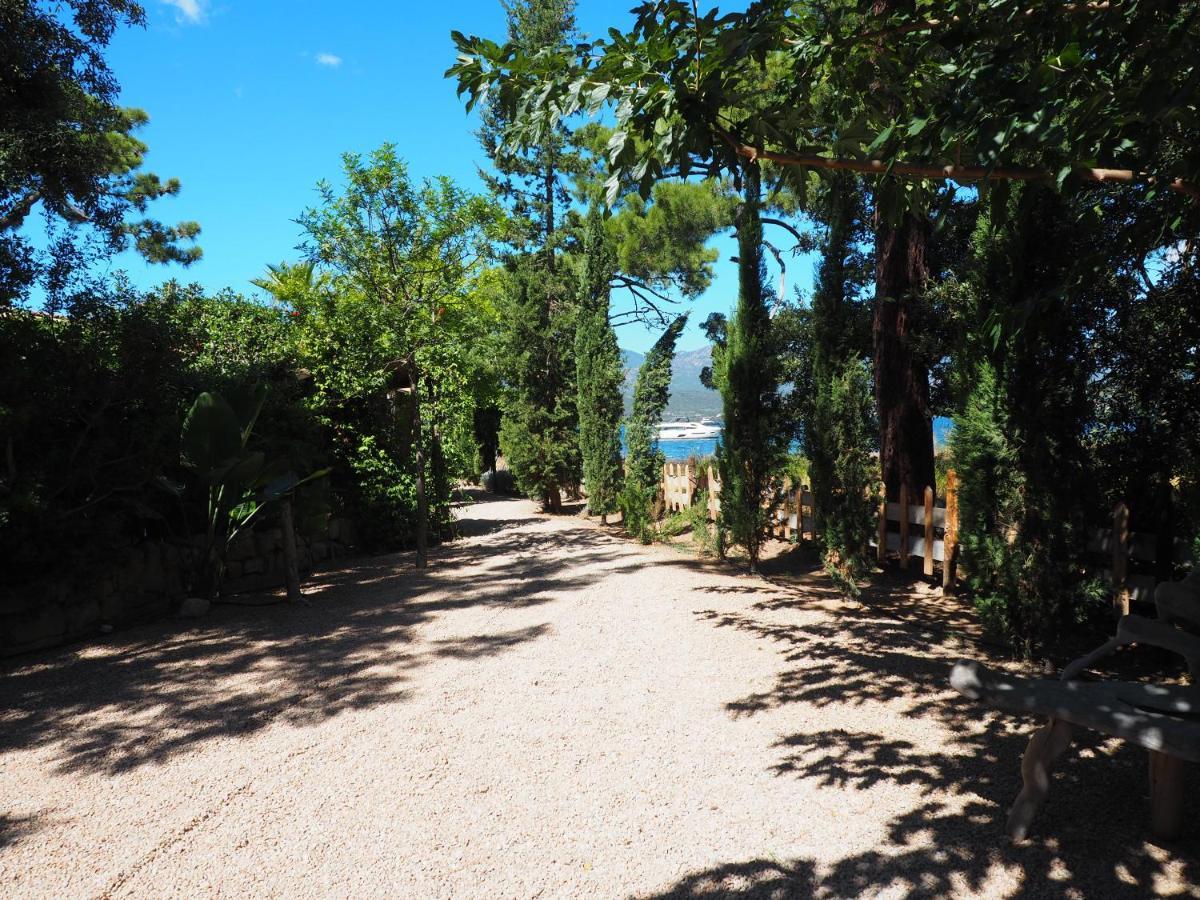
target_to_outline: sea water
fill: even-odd
[[[715,454],[719,438],[664,440],[658,443],[668,461],[684,461],[694,457],[701,458]],[[933,423],[935,449],[942,450],[947,444],[952,420],[942,417],[936,417]],[[790,450],[794,453],[800,453],[800,447],[796,443]]]

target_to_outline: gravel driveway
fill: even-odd
[[[818,574],[778,586],[659,547],[645,549],[578,518],[543,518],[529,502],[484,499],[461,510],[466,538],[437,550],[428,571],[416,572],[406,554],[369,559],[313,579],[310,607],[219,608],[199,623],[168,622],[113,634],[104,643],[29,657],[0,673],[0,894],[6,897],[403,896],[407,897],[658,896],[843,897],[969,896],[1126,897],[1198,893],[1197,843],[1161,844],[1148,840],[1144,755],[1106,744],[1091,743],[1065,763],[1032,843],[1014,849],[1001,840],[1005,807],[1018,791],[1018,764],[1030,724],[986,713],[948,692],[945,676],[963,647],[952,631],[841,599]]]

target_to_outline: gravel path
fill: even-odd
[[[1197,844],[1156,844],[1146,839],[1145,759],[1129,750],[1094,743],[1065,763],[1034,841],[1016,849],[1001,841],[1004,808],[1018,790],[1017,766],[1029,725],[966,705],[944,687],[949,665],[964,650],[951,633],[839,598],[818,575],[782,587],[698,562],[672,549],[639,547],[578,518],[543,518],[528,502],[489,500],[462,509],[466,538],[438,550],[428,571],[416,572],[405,554],[372,559],[314,579],[311,607],[220,608],[199,624],[172,622],[121,632],[101,644],[24,659],[0,675],[0,893],[7,897],[173,896],[648,897],[668,896],[837,897],[975,896],[1122,897],[1198,893]]]

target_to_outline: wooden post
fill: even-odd
[[[1112,546],[1113,611],[1119,617],[1129,613],[1130,599],[1127,584],[1128,568],[1129,510],[1125,502],[1119,502],[1113,512]]]
[[[955,471],[951,470],[947,472],[946,487],[946,507],[944,533],[943,586],[944,593],[953,592],[955,584],[957,558],[958,516],[957,493],[957,477]]]
[[[1184,774],[1184,762],[1179,758],[1155,751],[1149,751],[1149,773],[1152,829],[1159,838],[1170,839],[1178,837],[1183,822]]]
[[[292,501],[290,497],[284,497],[281,501],[281,526],[283,542],[283,551],[287,600],[295,602],[302,599],[299,577]]]
[[[880,502],[878,527],[877,548],[877,561],[880,566],[885,564],[887,557],[887,535],[888,531],[887,526],[888,522],[887,513],[887,500],[885,494]]]
[[[934,505],[934,492],[932,486],[927,486],[924,493],[924,559],[923,574],[930,578],[934,573],[933,541],[934,535],[933,515]]]
[[[909,520],[908,489],[906,484],[901,484],[899,498],[900,514],[900,567],[902,571],[907,571],[909,564]]]

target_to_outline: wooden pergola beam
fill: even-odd
[[[766,160],[781,165],[844,171],[878,175],[893,175],[964,182],[981,181],[1052,181],[1055,177],[1049,170],[1035,167],[988,167],[955,165],[941,166],[897,161],[861,160],[805,154],[787,154],[755,147],[739,141],[727,132],[718,132],[737,154],[751,161]],[[1200,200],[1200,187],[1179,178],[1168,180],[1146,173],[1140,173],[1130,169],[1078,166],[1073,168],[1074,175],[1084,181],[1097,184],[1133,184],[1162,185],[1172,191]]]

